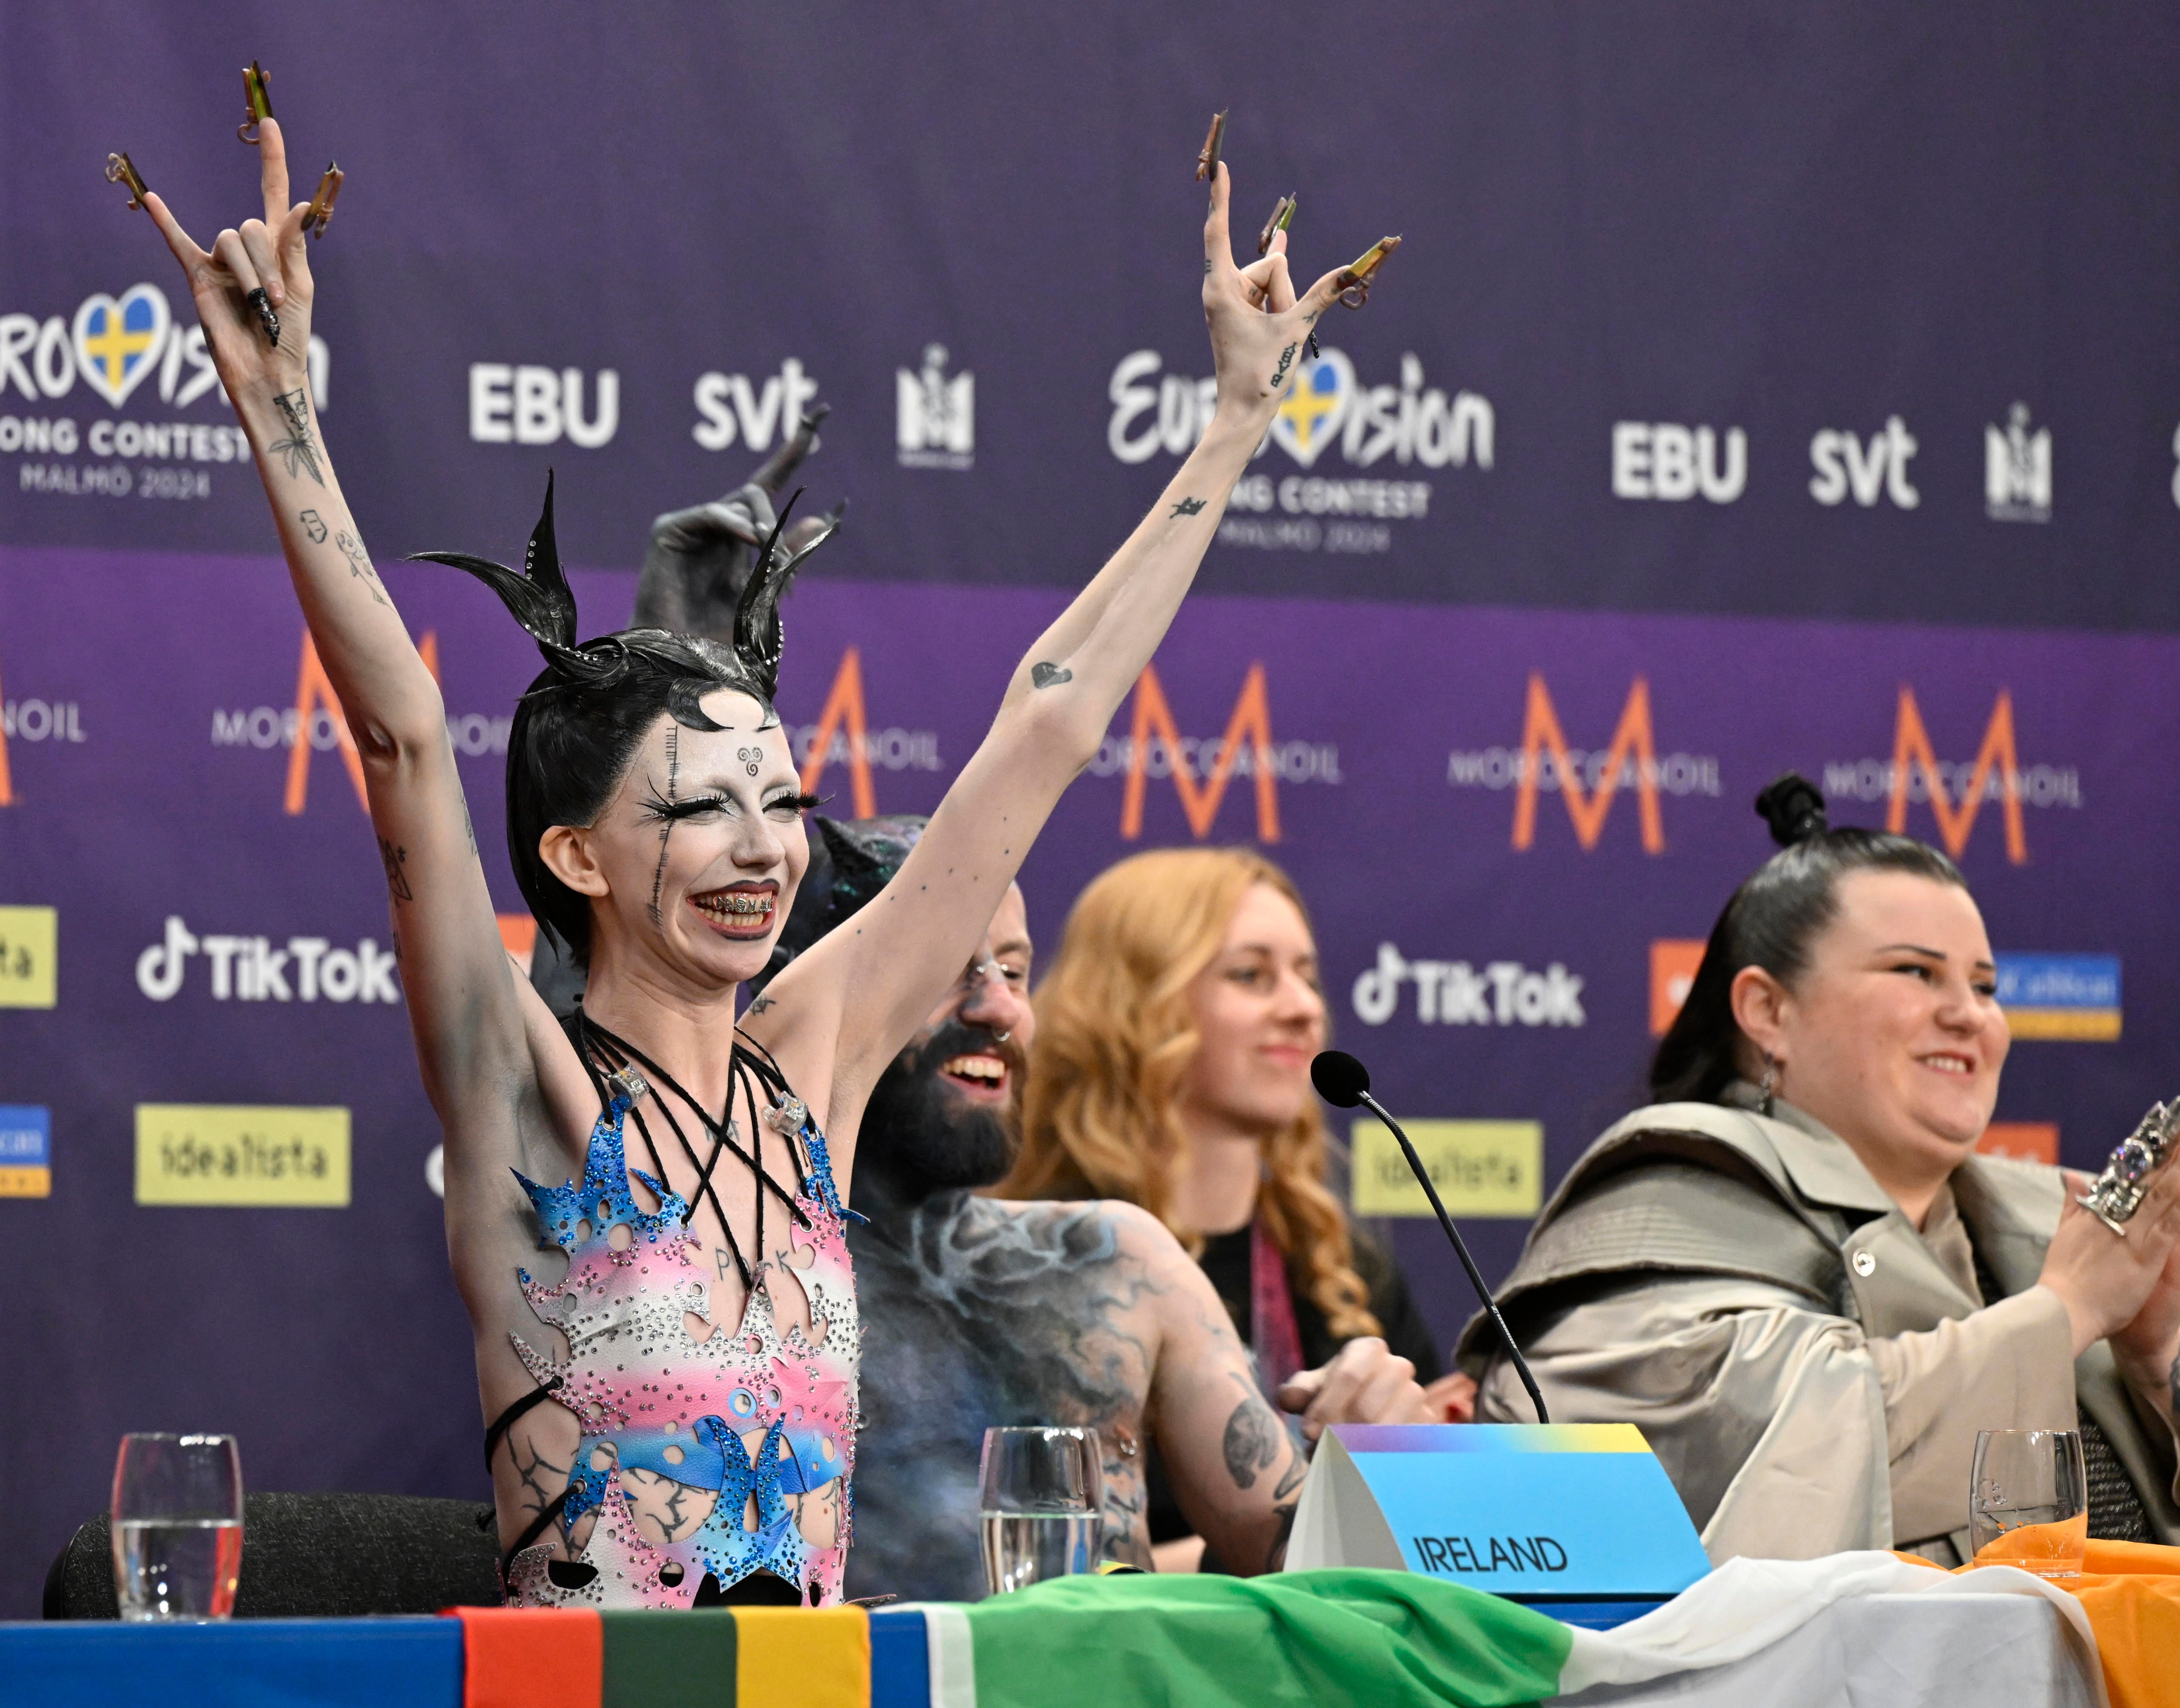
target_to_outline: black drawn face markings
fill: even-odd
[[[306,472],[322,487],[325,482],[319,464],[318,452],[309,427],[309,402],[307,391],[299,390],[274,396],[273,402],[289,427],[289,436],[269,446],[270,453],[282,457],[290,478]]]
[[[1170,513],[1170,519],[1197,515],[1205,508],[1206,501],[1200,498],[1185,497],[1175,503]]]
[[[660,903],[668,847],[675,817],[670,811],[660,816],[659,846],[648,913],[654,929],[663,930]],[[669,721],[666,731],[668,772],[665,803],[670,808],[678,798],[678,725]]]
[[[397,845],[381,836],[377,842],[392,899],[397,903],[413,900],[413,892],[403,870],[406,859],[406,849]]]

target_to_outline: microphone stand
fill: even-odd
[[[1445,1207],[1412,1142],[1396,1122],[1366,1089],[1358,1093],[1358,1101],[1376,1115],[1392,1133],[1467,1271],[1473,1286],[1495,1326],[1534,1407],[1539,1425],[1550,1421],[1540,1391],[1491,1293]]]

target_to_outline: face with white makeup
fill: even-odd
[[[762,969],[809,859],[801,815],[811,803],[803,794],[785,730],[769,710],[748,695],[721,689],[700,702],[718,730],[691,729],[665,716],[655,721],[591,825],[548,827],[539,840],[540,856],[554,876],[591,903],[590,980],[592,986],[627,979],[669,998],[700,999],[748,980]]]

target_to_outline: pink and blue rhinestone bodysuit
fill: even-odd
[[[768,1573],[812,1604],[839,1601],[850,1530],[861,1332],[843,1219],[823,1134],[769,1059],[742,1041],[731,1074],[751,1114],[752,1149],[742,1151],[730,1107],[698,1178],[700,1202],[724,1148],[757,1169],[760,1206],[768,1189],[788,1211],[789,1255],[766,1257],[759,1211],[757,1263],[749,1264],[719,1221],[748,1291],[740,1325],[710,1321],[710,1273],[687,1229],[691,1206],[658,1177],[632,1171],[660,1205],[647,1214],[632,1196],[623,1135],[632,1103],[649,1089],[630,1056],[680,1093],[649,1061],[593,1025],[578,1046],[609,1040],[611,1078],[597,1074],[591,1047],[583,1052],[606,1102],[589,1138],[582,1181],[548,1188],[519,1176],[544,1232],[570,1258],[566,1277],[552,1287],[520,1275],[525,1294],[541,1320],[566,1337],[570,1356],[562,1363],[510,1337],[540,1388],[494,1425],[487,1454],[520,1410],[548,1396],[575,1413],[582,1433],[565,1495],[510,1550],[504,1567],[508,1601],[515,1605],[672,1608],[713,1601],[755,1573]],[[709,1513],[676,1540],[658,1540],[640,1527],[629,1497],[631,1472],[668,1511]],[[791,1196],[762,1169],[762,1131],[776,1134],[798,1177]],[[575,1564],[553,1560],[551,1523],[561,1535],[593,1512],[596,1522]],[[783,1281],[806,1298],[810,1322],[780,1328],[773,1287]],[[635,1118],[655,1165],[658,1153],[641,1112]],[[682,1138],[662,1093],[654,1110]]]

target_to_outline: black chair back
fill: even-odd
[[[473,1502],[361,1493],[292,1494],[251,1493],[245,1496],[245,1542],[235,1612],[239,1617],[330,1617],[432,1613],[448,1606],[498,1606],[502,1599],[496,1573],[498,1541],[494,1509]],[[45,1585],[43,1612],[47,1619],[118,1619],[108,1519],[103,1513],[81,1526],[52,1564]]]

